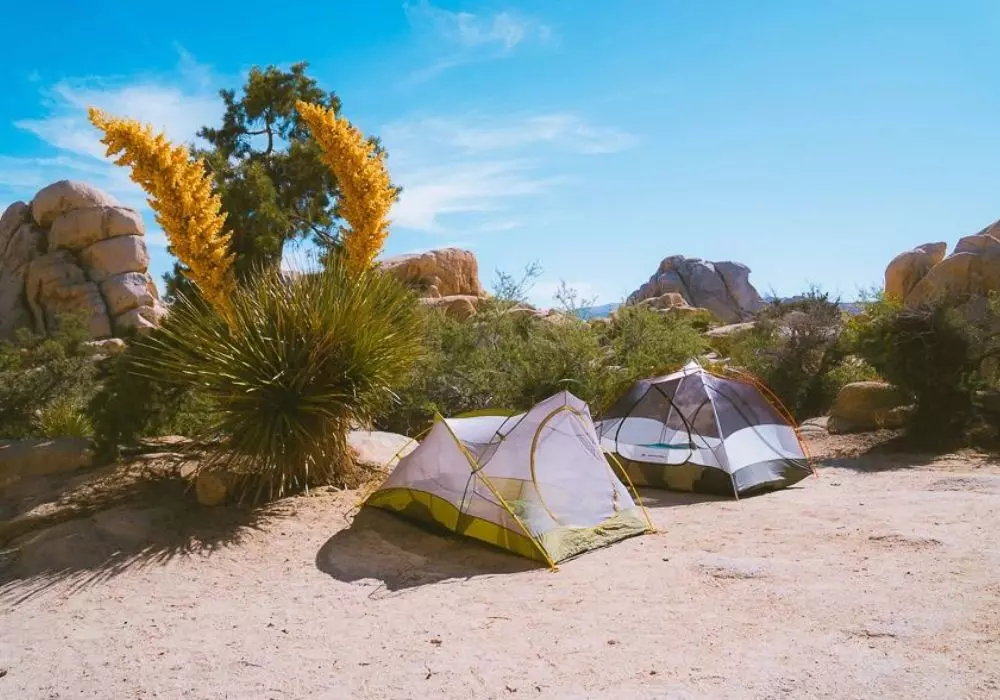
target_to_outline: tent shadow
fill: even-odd
[[[396,516],[374,508],[362,508],[349,528],[336,532],[318,551],[315,562],[319,570],[342,582],[353,583],[370,582],[389,591],[397,591],[454,580],[462,580],[482,576],[510,574],[539,569],[540,564],[451,533],[425,529]]]
[[[661,489],[646,487],[638,487],[638,494],[645,508],[662,508],[679,507],[708,502],[722,501],[729,502],[736,500],[732,497],[722,495]]]

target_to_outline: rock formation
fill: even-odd
[[[16,202],[8,207],[0,219],[0,339],[9,337],[20,328],[28,328],[40,334],[53,333],[62,318],[75,315],[83,320],[91,336],[96,339],[125,335],[155,326],[165,310],[159,299],[155,285],[147,273],[149,258],[145,245],[143,220],[136,211],[123,207],[109,195],[84,183],[64,180],[52,184],[39,191],[30,203]]]
[[[657,271],[651,278],[629,297],[627,303],[634,304],[645,302],[657,308],[677,308],[682,300],[689,306],[707,309],[727,324],[748,320],[764,305],[757,291],[749,281],[750,269],[744,265],[732,262],[712,262],[681,256],[671,256],[662,261]],[[663,302],[647,302],[666,295],[680,295],[681,299],[671,296]]]
[[[478,276],[478,263],[473,252],[455,248],[448,248],[397,256],[382,261],[381,266],[405,284],[418,291],[424,306],[442,309],[446,314],[463,320],[475,315],[480,301],[486,296]]]
[[[422,253],[402,255],[386,259],[381,263],[382,268],[390,272],[403,282],[420,290],[422,295],[429,298],[443,297],[459,295],[479,297],[483,297],[484,293],[479,278],[477,261],[473,252],[454,248],[445,248]]]
[[[896,256],[888,265],[885,272],[885,296],[904,302],[905,306],[914,307],[934,303],[958,305],[972,298],[986,296],[992,291],[1000,291],[1000,221],[977,233],[960,239],[951,254],[945,258],[947,246],[944,242],[928,243]]]
[[[841,388],[831,408],[827,427],[830,433],[836,434],[858,432],[867,432],[882,429],[895,429],[903,426],[912,410],[911,402],[905,392],[885,382],[875,381],[862,381],[848,384]]]

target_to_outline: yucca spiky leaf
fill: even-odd
[[[316,484],[343,484],[350,480],[351,467],[346,437],[351,424],[369,424],[375,411],[393,398],[392,388],[405,379],[421,349],[420,321],[413,296],[397,281],[376,269],[349,272],[345,263],[334,259],[323,272],[288,277],[277,271],[262,272],[233,292],[226,315],[186,298],[179,298],[162,328],[144,341],[140,371],[171,383],[195,385],[218,409],[200,437],[218,445],[203,463],[205,469],[226,471],[241,478],[244,495],[272,498]]]

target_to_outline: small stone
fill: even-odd
[[[195,479],[195,486],[196,496],[198,503],[204,506],[214,507],[222,504],[226,499],[228,492],[228,480],[223,474],[208,472],[200,472]]]

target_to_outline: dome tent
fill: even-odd
[[[447,419],[439,418],[419,446],[401,460],[383,484],[364,503],[480,540],[554,567],[557,563],[591,549],[653,530],[647,516],[603,456],[587,405],[565,390],[543,401],[525,413],[515,415],[477,414]]]
[[[663,377],[638,381],[616,401],[597,425],[602,447],[620,460],[626,473],[634,484],[741,497],[752,493],[786,487],[813,473],[805,450],[790,416],[761,384],[740,373],[714,374],[693,360],[680,370]]]

